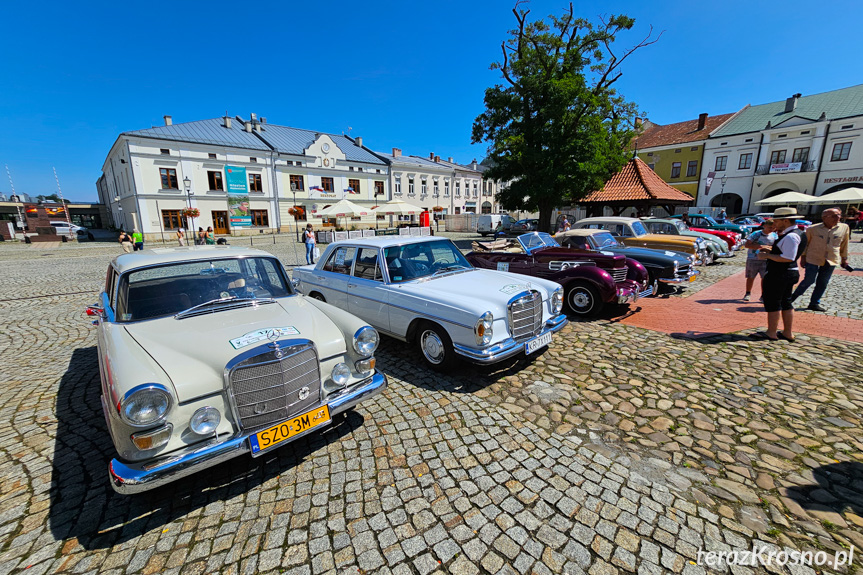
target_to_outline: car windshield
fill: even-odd
[[[526,253],[530,254],[534,251],[546,247],[559,247],[560,245],[550,234],[543,232],[536,232],[532,233],[519,235],[517,239],[524,249]]]
[[[595,234],[592,237],[592,241],[597,249],[612,248],[620,247],[620,245],[614,237],[610,233],[605,232],[601,233]]]
[[[400,283],[450,272],[473,268],[454,244],[448,238],[439,240],[413,243],[404,245],[388,247],[384,251],[388,271],[392,283]]]
[[[294,293],[281,265],[274,257],[249,257],[176,262],[127,272],[121,277],[117,294],[117,317],[119,321],[136,321],[177,314],[192,307],[211,302],[284,297]]]
[[[689,226],[684,222],[675,220],[674,224],[677,228],[681,232],[689,230]]]
[[[700,216],[702,220],[710,225],[715,226],[719,226],[718,222],[711,217],[709,216],[702,216],[704,215]]]
[[[633,221],[631,225],[634,232],[636,236],[644,235],[648,233],[641,221]]]

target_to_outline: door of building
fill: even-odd
[[[212,211],[212,219],[213,223],[214,233],[223,235],[229,233],[228,226],[228,220],[227,211]]]

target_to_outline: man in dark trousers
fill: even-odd
[[[814,283],[815,285],[807,309],[821,312],[828,311],[821,304],[821,298],[825,293],[836,265],[848,266],[848,246],[850,239],[850,230],[848,225],[840,222],[842,211],[838,208],[823,210],[821,223],[810,226],[806,229],[807,245],[799,262],[804,268],[804,278],[793,292],[792,301],[796,300]]]
[[[806,247],[806,236],[797,229],[795,220],[800,218],[795,208],[783,207],[776,210],[772,217],[778,237],[772,246],[763,246],[758,255],[759,259],[767,260],[767,271],[763,281],[763,303],[768,316],[768,324],[766,332],[759,332],[752,335],[756,338],[775,341],[781,339],[794,342],[793,327],[793,314],[792,293],[794,286],[800,279],[798,260]],[[780,315],[783,323],[783,331],[777,332]]]

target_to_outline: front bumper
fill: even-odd
[[[456,344],[453,344],[454,352],[465,359],[472,362],[483,364],[489,364],[501,361],[520,353],[524,353],[525,347],[525,342],[517,342],[511,338],[508,339],[484,349],[478,349]],[[560,314],[548,320],[547,321],[544,328],[536,337],[549,333],[553,333],[558,331],[564,327],[568,322],[566,315]]]
[[[642,296],[638,289],[640,286],[634,282],[630,282],[630,285],[626,286],[622,286],[618,285],[616,303],[620,305],[635,303]],[[652,292],[652,288],[647,288],[649,296]]]
[[[690,279],[694,276],[698,276],[701,272],[697,270],[691,270],[684,276],[669,278],[658,278],[658,281],[665,284],[670,284],[674,285],[686,283],[694,280]]]
[[[197,444],[161,457],[143,462],[126,463],[113,458],[109,463],[108,469],[112,487],[117,492],[123,494],[132,494],[150,490],[249,452],[249,432],[243,432],[224,440],[214,439],[203,444]],[[372,376],[340,394],[334,394],[329,397],[327,403],[331,416],[344,412],[361,402],[383,391],[387,386],[386,376],[376,370]],[[319,430],[321,425],[285,441],[282,445]]]

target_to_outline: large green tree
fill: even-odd
[[[600,19],[596,24],[574,16],[572,6],[560,17],[528,22],[529,11],[521,8],[522,2],[518,2],[513,10],[518,26],[501,45],[503,61],[492,64],[491,69],[501,69],[503,83],[487,89],[484,99],[486,110],[474,120],[472,143],[489,142],[487,162],[492,166],[485,175],[510,183],[497,198],[504,209],[539,211],[541,229],[549,229],[552,209],[576,200],[597,189],[630,158],[629,143],[634,133],[635,104],[626,101],[613,87],[621,75],[620,66],[634,51],[657,41],[651,30],[645,38],[632,47],[619,51],[614,46],[617,35],[632,28],[635,20],[622,14]]]

